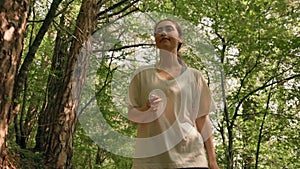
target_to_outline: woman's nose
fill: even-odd
[[[163,29],[160,33],[160,35],[167,35],[166,31],[164,30]]]

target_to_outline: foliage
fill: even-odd
[[[142,1],[134,6],[143,12],[156,12],[175,16],[185,21],[185,31],[192,27],[197,27],[196,31],[204,36],[214,48],[214,53],[218,58],[214,60],[224,69],[224,79],[221,74],[217,74],[218,91],[225,87],[225,99],[222,94],[218,93],[220,109],[214,114],[215,138],[218,161],[220,168],[300,168],[299,136],[300,100],[300,71],[299,1],[269,1],[265,0],[255,1],[220,1],[214,0],[206,1],[168,0],[160,1],[154,0],[152,1]],[[15,139],[14,135],[18,133],[12,124],[9,131],[10,152],[20,159],[20,164],[24,164],[21,168],[31,167],[39,168],[43,155],[31,151],[35,144],[34,136],[37,128],[37,118],[42,109],[45,99],[48,76],[57,76],[56,72],[49,72],[57,32],[61,31],[66,40],[69,41],[75,27],[75,20],[81,1],[64,1],[60,7],[57,15],[38,49],[26,81],[27,85],[22,92],[21,111],[17,117],[17,125],[20,131],[20,123],[28,128],[26,148],[21,148],[13,143]],[[128,68],[121,64],[130,61],[137,62],[134,53],[144,47],[138,48],[128,48],[112,52],[107,52],[101,59],[91,60],[91,64],[100,62],[100,67],[95,71],[96,83],[86,85],[95,90],[98,109],[110,126],[120,133],[134,137],[136,126],[132,124],[123,116],[126,111],[123,105],[118,105],[121,101],[117,100],[116,91],[125,86],[132,70],[125,72]],[[73,156],[73,168],[105,168],[109,169],[130,168],[131,159],[115,155],[101,148],[89,137],[79,122],[74,135]],[[32,1],[31,13],[24,43],[23,55],[26,56],[29,48],[40,27],[49,7],[49,2]],[[211,69],[204,58],[204,54],[200,57],[191,46],[187,42],[183,47],[182,54],[185,61],[189,66],[199,69],[205,74],[206,79],[213,80]],[[130,13],[129,9],[116,14],[129,4],[123,4],[108,13],[99,16],[98,24],[99,30],[119,17]],[[126,39],[115,44],[114,48],[120,48],[139,42],[152,44],[151,34],[137,34],[133,39]],[[101,11],[106,10],[119,2],[110,0],[102,6]],[[64,14],[65,24],[64,28],[58,24],[61,16],[60,11]],[[186,41],[197,37],[190,32],[186,32]],[[131,27],[129,33],[139,32],[139,27]],[[152,60],[146,57],[142,60],[148,63]],[[139,24],[134,20],[130,20],[134,24]],[[89,100],[82,100],[85,105]],[[117,93],[122,96],[126,93]],[[116,88],[116,83],[121,88]]]

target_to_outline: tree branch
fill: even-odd
[[[300,74],[295,74],[297,75],[294,75],[290,77],[269,83],[271,81],[276,77],[273,77],[267,81],[262,86],[257,88],[254,90],[250,92],[245,96],[243,97],[236,107],[235,112],[232,118],[231,127],[233,127],[234,120],[235,120],[238,114],[238,112],[236,112],[240,109],[239,108],[246,99],[250,96],[257,92],[266,88],[275,84],[280,84],[278,83],[286,82],[293,79],[300,77]]]
[[[145,46],[155,46],[155,44],[148,44],[144,43],[146,44],[138,44],[123,46],[118,48],[106,49],[108,50],[102,49],[92,51],[95,53],[100,52],[109,52],[118,51],[130,48],[133,48]]]
[[[98,17],[99,20],[112,17],[113,16],[115,16],[119,14],[124,12],[131,7],[136,3],[141,0],[136,0],[134,1],[123,8],[119,11],[115,12],[111,14],[108,14],[107,16],[107,14],[103,16],[99,15],[98,14],[99,19]],[[132,11],[136,11],[139,9],[134,8],[136,9]]]
[[[120,1],[120,2],[115,4],[112,6],[111,6],[103,11],[102,11],[97,14],[97,17],[99,17],[106,14],[110,11],[113,10],[118,7],[128,2],[128,0],[124,0]],[[139,1],[141,0],[136,0],[132,3],[131,4],[131,5]]]

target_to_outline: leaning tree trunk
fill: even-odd
[[[12,119],[14,115],[10,113],[11,105],[13,99],[13,88],[15,81],[15,77],[19,66],[20,60],[22,54],[24,35],[26,27],[27,20],[29,9],[29,0],[18,0],[20,1],[12,0],[1,0],[0,3],[0,112],[1,110],[0,119],[0,168],[14,168],[14,167],[9,160],[9,157],[7,153],[7,147],[6,138],[8,130],[8,126]]]
[[[63,65],[54,67],[62,69],[64,70],[56,70],[62,72],[62,80],[55,81],[56,84],[48,91],[48,95],[55,96],[52,100],[48,100],[48,103],[56,103],[54,104],[47,104],[42,115],[39,125],[49,127],[39,128],[38,135],[43,137],[42,143],[40,148],[45,150],[46,158],[46,163],[45,168],[53,168],[57,169],[66,168],[71,168],[71,164],[73,140],[73,135],[77,119],[75,110],[79,103],[78,97],[81,93],[81,89],[84,82],[85,72],[84,72],[87,61],[87,57],[83,57],[80,65],[83,71],[74,73],[75,65],[79,62],[78,57],[84,43],[87,42],[92,33],[95,29],[97,21],[97,13],[99,9],[98,0],[83,0],[76,23],[76,28],[73,36],[75,37],[72,41],[67,58],[68,56],[66,63],[61,62],[57,62]],[[51,85],[50,81],[47,85]]]
[[[13,97],[14,97],[14,101],[12,104],[11,112],[17,114],[18,113],[20,105],[20,100],[22,100],[21,96],[22,92],[24,89],[26,81],[29,71],[39,47],[40,46],[45,35],[51,25],[52,21],[54,20],[57,9],[62,0],[54,0],[51,4],[50,8],[33,42],[30,46],[27,54],[21,66],[17,75],[16,76],[16,82],[14,86]],[[17,124],[15,128],[16,130],[16,141],[22,148],[26,148],[26,138],[28,138],[28,133],[27,133],[23,131],[27,129],[21,127],[23,123],[23,119],[19,118],[20,127],[18,129],[17,125],[18,126]],[[20,131],[21,136],[18,136],[18,131]],[[24,112],[21,111],[21,116],[22,118],[22,116]],[[17,122],[17,119],[14,121]],[[18,118],[17,115],[16,118]]]
[[[64,12],[60,18],[59,26],[64,29],[59,29],[56,37],[54,50],[51,63],[51,69],[48,78],[47,82],[46,95],[41,113],[39,113],[38,123],[38,127],[36,137],[36,144],[35,149],[40,152],[45,152],[47,143],[47,140],[49,140],[50,135],[49,131],[50,123],[47,123],[52,120],[50,112],[52,113],[51,109],[56,106],[58,101],[59,102],[56,98],[60,91],[63,83],[63,69],[67,55],[68,51],[68,44],[64,42],[68,42],[68,37],[63,30],[68,29],[65,25],[65,17]]]

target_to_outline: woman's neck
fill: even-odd
[[[160,59],[157,65],[157,68],[163,70],[165,69],[168,70],[181,68],[181,66],[179,62],[178,61],[177,51],[172,52],[160,49],[159,53]]]

